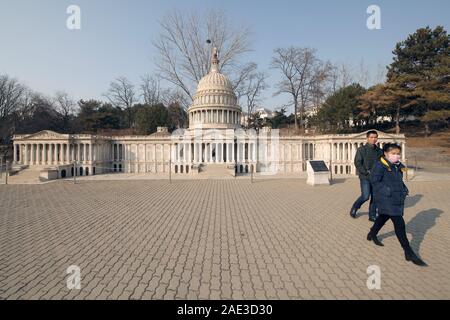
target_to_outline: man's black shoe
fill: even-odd
[[[350,210],[350,215],[352,218],[356,218],[357,214],[357,209],[353,208]]]
[[[374,222],[375,222],[376,218],[372,217],[369,217],[369,221]]]

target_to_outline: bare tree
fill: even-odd
[[[150,105],[155,105],[162,102],[162,97],[164,93],[161,87],[161,79],[159,75],[154,76],[146,75],[141,78],[142,82],[140,87],[141,91],[141,95],[145,104]]]
[[[364,59],[361,59],[357,69],[357,74],[356,79],[357,77],[357,82],[362,86],[366,88],[368,85],[370,80],[370,76],[369,71],[364,61]]]
[[[351,65],[344,63],[338,63],[333,65],[332,66],[330,72],[330,85],[332,93],[334,93],[338,90],[343,88],[349,85],[353,82],[352,69]]]
[[[338,82],[339,84],[339,69],[337,65],[332,65],[332,68],[330,74],[330,89],[331,93],[335,93],[338,89],[339,87]]]
[[[361,86],[366,87],[370,86],[370,84],[374,85],[384,83],[386,79],[386,75],[387,71],[385,66],[379,63],[373,73],[371,73],[364,60],[365,59],[361,59],[359,63],[355,67],[349,64],[343,63],[334,65],[332,70],[330,79],[331,85],[331,90],[333,93],[342,88],[350,85],[351,83],[356,82],[360,84]]]
[[[262,93],[268,86],[266,82],[267,74],[263,72],[257,72],[255,64],[255,69],[248,73],[245,80],[241,82],[238,88],[236,89],[237,95],[241,105],[245,105],[247,110],[247,127],[249,127],[251,121],[250,117],[254,114],[257,104],[261,102],[260,101]]]
[[[4,120],[20,107],[24,92],[25,92],[26,88],[15,79],[11,78],[7,75],[0,75],[0,120]]]
[[[61,91],[57,91],[53,99],[53,105],[54,105],[57,112],[61,115],[63,123],[63,126],[64,130],[69,130],[70,122],[70,117],[75,113],[77,105],[73,99],[65,92]]]
[[[313,80],[311,82],[310,89],[311,93],[310,95],[311,97],[310,102],[312,107],[317,108],[323,103],[327,95],[330,91],[329,86],[331,82],[332,86],[335,79],[333,74],[334,66],[329,62],[319,62],[315,67]]]
[[[237,78],[233,80],[233,90],[237,96],[237,100],[240,101],[243,96],[245,96],[247,89],[248,84],[247,82],[251,76],[255,74],[257,71],[257,64],[255,63],[249,63],[245,65],[245,66],[241,71]]]
[[[340,72],[340,88],[343,88],[350,85],[353,82],[352,69],[351,65],[343,63],[342,63],[339,68]]]
[[[126,77],[122,76],[110,83],[110,86],[108,90],[104,95],[110,102],[113,106],[118,107],[122,109],[127,111],[129,128],[131,128],[133,123],[132,110],[133,105],[137,102],[134,86]]]
[[[16,132],[17,114],[21,107],[26,87],[18,82],[17,80],[6,75],[0,75],[0,156],[7,156],[10,151],[9,143],[12,136]]]
[[[33,113],[34,112],[35,102],[40,94],[37,93],[28,88],[25,88],[25,89],[22,96],[20,100],[20,105],[18,109],[17,110],[17,120],[21,121],[20,120],[26,117],[30,117]]]
[[[271,66],[281,72],[282,76],[282,80],[277,83],[277,90],[273,95],[278,95],[284,93],[289,95],[291,99],[290,104],[294,106],[294,118],[295,126],[298,130],[299,127],[297,119],[298,109],[300,109],[300,124],[303,125],[303,121],[305,108],[310,101],[314,86],[322,76],[319,74],[325,70],[323,62],[316,58],[316,49],[306,48],[291,47],[287,48],[278,48],[274,50],[275,55],[272,60]]]
[[[189,107],[191,100],[179,89],[173,89],[169,88],[162,91],[161,102],[166,106],[174,105],[178,105],[185,110]]]
[[[64,119],[67,119],[76,112],[76,104],[74,100],[65,92],[61,91],[57,91],[53,99],[55,107],[58,112],[62,115]]]
[[[200,79],[209,72],[211,62],[212,46],[206,43],[207,38],[211,40],[213,46],[219,48],[221,63],[219,71],[229,74],[231,79],[236,79],[234,85],[238,86],[244,75],[246,66],[238,63],[242,55],[250,50],[249,37],[250,32],[247,26],[233,26],[227,22],[225,15],[222,11],[211,11],[201,17],[194,13],[188,14],[175,10],[164,18],[160,23],[162,31],[158,38],[153,43],[158,53],[158,69],[163,79],[173,84],[178,88],[191,100],[196,86]]]
[[[377,68],[373,81],[374,85],[378,84],[383,83],[386,81],[387,71],[386,66],[383,65],[379,63],[377,64]]]

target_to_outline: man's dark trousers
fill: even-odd
[[[377,210],[375,202],[373,200],[373,191],[372,186],[369,180],[368,179],[360,178],[360,183],[361,193],[360,197],[356,200],[353,206],[354,209],[359,210],[362,205],[370,198],[369,209],[369,218],[375,219],[376,218]]]
[[[352,212],[359,210],[363,203],[370,199],[369,212],[369,216],[370,220],[374,220],[376,217],[376,206],[373,201],[373,190],[370,181],[370,172],[375,162],[381,157],[383,153],[381,149],[377,146],[372,144],[366,143],[366,144],[358,148],[355,157],[354,162],[360,181],[361,191],[361,195],[355,202],[352,207]]]

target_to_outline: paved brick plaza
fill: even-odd
[[[330,187],[309,187],[304,180],[290,179],[257,180],[252,184],[246,179],[233,180],[163,181],[81,181],[75,185],[68,181],[57,181],[41,185],[0,185],[0,298],[42,299],[172,299],[176,298],[189,299],[278,299],[427,298],[450,299],[450,181],[408,182],[412,196],[408,200],[405,218],[409,237],[413,247],[431,267],[421,268],[405,261],[390,221],[381,233],[385,247],[377,247],[364,239],[370,225],[367,219],[367,205],[363,207],[359,219],[352,220],[347,212],[359,189],[357,179],[338,180]],[[366,285],[366,268],[374,264],[381,266],[381,290],[370,291]],[[66,268],[77,264],[81,269],[81,290],[69,290],[66,286]]]

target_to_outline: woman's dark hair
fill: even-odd
[[[387,152],[386,153],[391,151],[392,150],[397,149],[401,151],[402,150],[401,146],[395,143],[387,143],[385,144],[384,144],[383,148],[383,152]]]
[[[368,132],[367,130],[366,136],[367,138],[371,135],[373,134],[378,136],[378,134],[376,130],[369,130]]]

